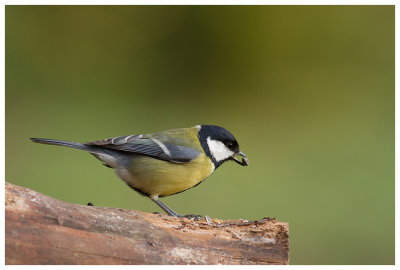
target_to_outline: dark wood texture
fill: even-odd
[[[288,236],[288,224],[273,219],[265,218],[258,221],[204,219],[200,221],[195,221],[184,218],[177,218],[159,214],[154,214],[131,210],[79,205],[63,202],[26,188],[6,183],[5,188],[5,264],[288,264],[289,243]]]

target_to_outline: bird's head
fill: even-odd
[[[199,131],[198,136],[201,144],[207,156],[211,158],[216,168],[220,166],[224,162],[228,160],[232,160],[243,166],[248,166],[249,162],[245,154],[240,151],[238,142],[232,134],[227,130],[221,127],[213,125],[199,125]],[[242,157],[241,162],[237,157],[238,155]]]

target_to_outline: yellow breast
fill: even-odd
[[[190,162],[184,163],[174,163],[160,160],[145,156],[139,155],[136,156],[132,165],[129,170],[122,173],[117,170],[117,174],[126,182],[131,186],[150,196],[157,196],[161,197],[170,195],[181,192],[194,186],[208,177],[214,170],[214,165],[210,159],[202,152],[198,157]]]

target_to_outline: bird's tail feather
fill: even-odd
[[[85,145],[85,144],[67,141],[51,139],[39,138],[30,138],[33,142],[37,143],[53,145],[62,146],[73,148],[86,151],[93,153],[97,153],[102,152],[100,149],[92,146]]]

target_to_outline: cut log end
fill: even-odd
[[[6,264],[134,264],[289,264],[289,247],[288,224],[268,217],[257,221],[205,219],[198,221],[132,210],[78,205],[60,201],[29,189],[6,183],[5,190],[5,258]]]

